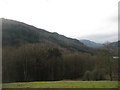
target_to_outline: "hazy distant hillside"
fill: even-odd
[[[79,41],[83,43],[87,46],[95,48],[98,48],[103,46],[103,44],[92,42],[94,41],[86,40],[81,40]]]
[[[63,48],[65,48],[69,50],[76,51],[91,53],[94,53],[94,51],[90,48],[86,46],[78,40],[76,39],[68,38],[64,36],[57,33],[52,33],[47,31],[43,29],[39,29],[33,26],[25,24],[25,23],[20,22],[12,20],[4,19],[2,19],[3,37],[3,46],[9,45],[14,46],[19,46],[24,43],[36,43],[40,42],[38,43],[47,42],[52,43],[59,46]]]
[[[116,42],[113,42],[109,44],[115,47],[120,47],[120,41]]]

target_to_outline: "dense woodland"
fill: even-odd
[[[37,43],[39,44],[27,44],[23,45],[20,47],[8,47],[8,46],[3,48],[3,82],[11,82],[30,81],[46,81],[59,80],[70,79],[89,80],[117,80],[118,70],[118,62],[117,58],[115,61],[111,56],[111,52],[110,54],[106,49],[102,50],[97,54],[95,55],[91,55],[86,53],[72,52],[63,51],[63,49],[59,48],[56,47],[52,48],[46,45]]]
[[[75,39],[68,38],[64,36],[60,35],[56,33],[52,33],[39,29],[37,32],[37,28],[19,22],[7,20],[3,20],[3,49],[2,47],[3,54],[2,52],[3,57],[2,66],[3,82],[19,82],[40,81],[46,81],[67,80],[89,80],[87,81],[94,80],[118,80],[118,60],[117,58],[113,58],[113,56],[117,56],[118,47],[118,43],[114,44],[113,43],[109,44],[105,44],[104,47],[94,49],[86,46],[82,43]]]

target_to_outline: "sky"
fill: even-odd
[[[118,39],[118,1],[120,0],[0,0],[0,9],[1,13],[0,14],[0,18],[4,18],[11,19],[19,21],[35,26],[35,27],[44,29],[51,32],[56,32],[60,34],[64,35],[68,37],[79,39],[86,39],[94,41],[99,43],[103,43],[108,41],[110,42],[119,40]]]

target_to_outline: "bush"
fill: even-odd
[[[91,72],[90,71],[86,71],[83,77],[83,80],[90,81],[91,79]]]
[[[105,78],[105,74],[102,69],[95,69],[91,72],[91,76],[92,80],[104,80]]]
[[[99,80],[105,80],[105,72],[104,74],[103,70],[94,69],[93,71],[87,71],[84,73],[83,80],[89,81],[92,80],[96,81]]]

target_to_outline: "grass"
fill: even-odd
[[[2,84],[3,86],[3,88],[117,88],[118,86],[118,82],[116,81],[49,81],[47,82],[29,82],[15,83],[6,83]]]

